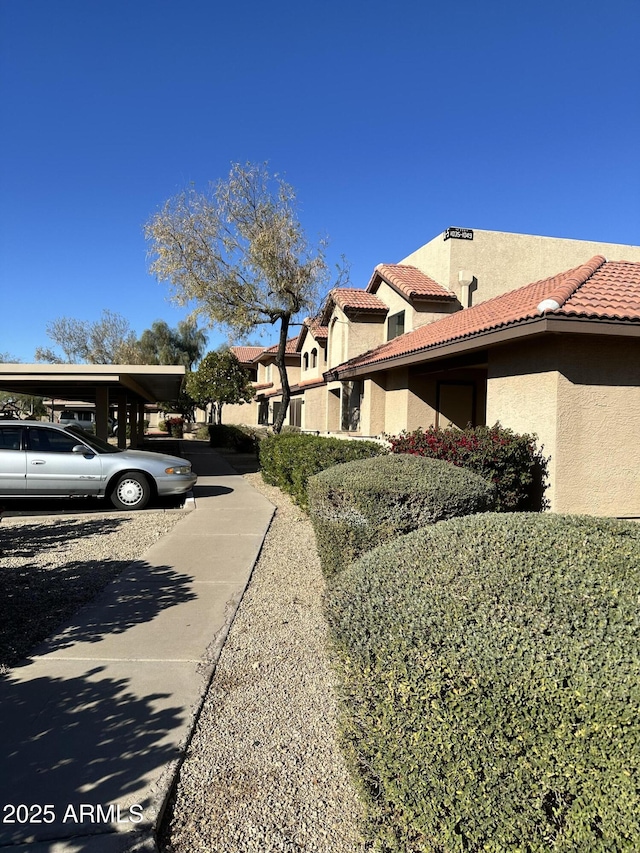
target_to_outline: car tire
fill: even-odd
[[[112,503],[117,509],[124,510],[139,510],[144,508],[147,504],[151,496],[151,489],[147,478],[144,474],[137,472],[129,472],[120,476],[116,482],[111,492],[110,497]]]

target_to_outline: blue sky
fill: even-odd
[[[467,0],[451,3],[410,0],[321,0],[224,3],[204,0],[0,0],[0,280],[4,310],[0,314],[0,351],[31,362],[36,345],[47,344],[46,323],[61,316],[95,321],[105,307],[123,314],[138,334],[159,318],[174,326],[187,312],[168,303],[168,288],[148,275],[143,224],[165,200],[193,181],[198,188],[227,175],[231,162],[266,161],[296,188],[309,237],[329,235],[332,260],[344,254],[351,263],[351,286],[365,287],[376,263],[395,263],[451,225],[640,245],[640,5],[634,0],[517,3]],[[210,334],[211,347],[225,338],[218,329]]]

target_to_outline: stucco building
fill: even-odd
[[[365,290],[342,288],[331,291],[319,316],[307,322],[289,351],[293,400],[291,421],[306,430],[366,437],[434,426],[501,423],[519,432],[536,432],[551,460],[549,496],[553,510],[640,518],[640,336],[640,247],[465,229],[449,229],[397,264],[379,264]],[[260,388],[262,414],[278,403],[278,385]],[[268,383],[269,356],[259,356],[258,385]]]

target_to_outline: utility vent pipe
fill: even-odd
[[[464,309],[465,308],[471,307],[471,292],[476,289],[477,282],[473,273],[468,270],[460,270],[458,276],[459,284],[461,288],[461,303]]]

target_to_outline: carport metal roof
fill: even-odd
[[[66,399],[89,402],[96,402],[97,388],[106,388],[111,392],[125,392],[129,401],[153,403],[177,398],[185,373],[185,366],[127,365],[48,364],[0,363],[0,390],[16,393],[62,400]]]

